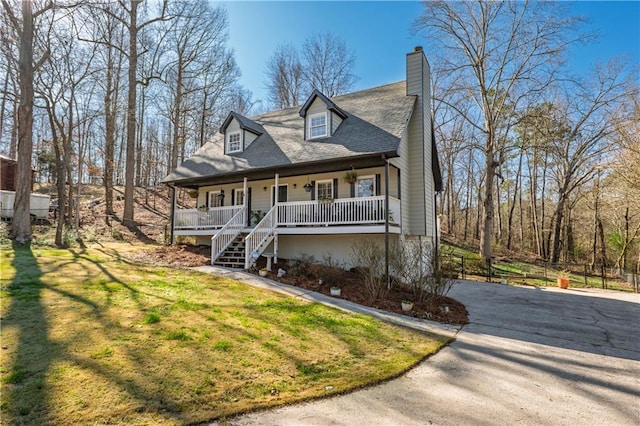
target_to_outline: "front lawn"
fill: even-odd
[[[179,424],[200,422],[255,409],[339,393],[397,376],[446,344],[447,339],[386,324],[365,316],[350,314],[316,304],[308,303],[225,279],[184,270],[146,266],[128,262],[123,253],[142,249],[125,243],[113,246],[63,250],[41,247],[2,246],[0,256],[2,317],[0,370],[2,383],[1,407],[3,424]]]

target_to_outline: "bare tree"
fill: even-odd
[[[267,80],[265,84],[268,90],[268,101],[276,108],[288,108],[300,104],[304,93],[302,65],[300,61],[298,53],[292,45],[286,43],[278,46],[267,64],[266,71]]]
[[[302,51],[303,65],[303,79],[310,88],[317,89],[325,95],[331,97],[344,93],[351,89],[355,83],[356,77],[351,73],[355,60],[355,53],[348,49],[344,40],[330,33],[313,34],[305,40]]]
[[[554,176],[558,186],[557,201],[554,215],[553,244],[550,260],[554,263],[559,261],[561,246],[561,234],[566,204],[573,191],[593,178],[600,165],[600,158],[613,147],[609,140],[614,134],[617,124],[615,113],[631,92],[630,86],[633,78],[626,70],[623,63],[612,62],[607,66],[598,68],[592,81],[580,87],[577,92],[572,91],[567,93],[565,102],[560,106],[560,116],[565,117],[570,126],[566,136],[550,147],[551,156],[555,161]]]
[[[102,85],[103,95],[103,120],[104,124],[103,133],[104,137],[103,160],[103,183],[105,191],[105,223],[110,226],[110,219],[114,215],[113,202],[113,194],[118,108],[120,96],[121,71],[126,52],[125,47],[124,27],[120,24],[121,20],[116,20],[114,16],[119,15],[123,20],[122,11],[118,4],[109,2],[96,7],[89,5],[85,19],[87,23],[88,41],[98,44],[102,48],[98,50],[97,58],[104,73],[98,78],[98,84]],[[103,9],[108,9],[110,13],[105,13]]]
[[[134,224],[134,191],[135,169],[136,135],[137,70],[139,57],[146,51],[138,52],[138,34],[146,27],[156,22],[165,20],[168,0],[163,0],[159,14],[138,23],[139,7],[144,0],[131,0],[128,8],[124,0],[117,1],[125,12],[124,17],[111,11],[108,7],[103,10],[125,26],[129,39],[127,54],[128,62],[127,85],[127,116],[125,176],[125,187],[123,224],[130,226]]]
[[[73,163],[71,159],[72,153],[76,153],[80,163],[84,154],[79,131],[79,126],[86,117],[80,117],[78,102],[83,97],[90,98],[94,90],[84,88],[83,83],[91,73],[91,67],[96,45],[89,46],[81,45],[71,29],[75,29],[71,17],[64,17],[51,24],[54,29],[48,39],[50,54],[49,60],[44,63],[38,75],[38,98],[43,100],[48,116],[55,154],[59,217],[55,240],[56,245],[64,247],[63,232],[65,225],[72,225],[70,219],[75,213],[75,226],[79,225],[78,211],[72,211],[79,206],[71,202],[74,198],[74,187],[72,183]],[[80,168],[77,168],[78,184],[82,174]]]
[[[207,103],[219,104],[220,96],[232,87],[239,75],[232,53],[226,48],[228,20],[226,11],[220,7],[213,7],[203,1],[183,1],[172,4],[171,15],[175,16],[167,31],[165,55],[171,59],[165,62],[167,87],[171,90],[171,102],[172,142],[169,169],[176,167],[180,159],[185,157],[187,128],[199,129],[203,132],[206,119]],[[194,151],[205,137],[201,134],[197,145],[194,143]],[[192,119],[194,126],[186,126],[187,119]]]
[[[487,260],[492,254],[491,238],[495,211],[494,182],[497,170],[504,158],[500,156],[508,139],[504,133],[512,120],[512,112],[531,97],[543,91],[553,82],[562,51],[569,42],[566,36],[577,21],[572,18],[565,18],[561,5],[555,3],[501,2],[480,1],[476,2],[455,2],[433,1],[424,3],[424,12],[415,23],[416,30],[425,30],[440,53],[432,64],[450,75],[455,84],[452,88],[455,95],[441,100],[455,110],[458,102],[463,99],[472,99],[476,106],[471,112],[459,111],[472,126],[485,135],[483,151],[485,157],[482,224],[480,228],[480,254]]]
[[[301,56],[291,44],[282,44],[278,46],[266,66],[266,79],[265,84],[268,90],[269,102],[276,108],[286,108],[300,104],[309,94],[315,88],[327,96],[335,96],[346,92],[351,89],[357,79],[351,72],[355,61],[355,53],[348,49],[344,40],[330,33],[310,35],[304,42]]]
[[[33,147],[33,119],[34,89],[33,84],[34,72],[47,57],[46,52],[34,65],[34,19],[53,8],[53,2],[49,3],[34,12],[31,1],[22,1],[20,20],[6,0],[2,0],[3,9],[18,36],[19,42],[18,78],[19,82],[20,98],[18,110],[18,138],[17,181],[23,184],[16,186],[16,192],[11,237],[21,244],[31,240],[30,200],[32,176],[32,170],[31,166]]]

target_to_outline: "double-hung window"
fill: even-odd
[[[326,181],[318,181],[316,185],[317,191],[317,200],[329,200],[333,199],[333,180],[328,180]]]
[[[244,189],[236,189],[235,192],[235,197],[234,204],[237,206],[243,205],[244,203]]]
[[[228,134],[227,139],[227,153],[232,153],[241,151],[241,133],[239,132],[236,132]]]
[[[223,202],[223,197],[220,191],[213,191],[209,192],[209,206],[210,208],[221,207]]]
[[[313,138],[324,137],[328,135],[327,128],[327,114],[323,112],[318,114],[310,115],[308,119],[308,130],[309,138]]]

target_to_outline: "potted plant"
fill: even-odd
[[[558,286],[562,289],[567,289],[569,285],[570,279],[570,275],[569,271],[563,270],[565,271],[561,271],[557,278],[557,282]]]
[[[410,311],[413,307],[413,302],[409,300],[402,300],[401,303],[402,311],[406,311],[404,312]]]
[[[259,270],[259,275],[262,277],[266,277],[268,274],[268,270],[265,268],[263,268]]]
[[[340,296],[341,294],[341,290],[339,287],[333,286],[330,288],[330,292],[331,296]]]
[[[334,199],[332,197],[328,196],[321,196],[318,201],[321,203],[326,204],[333,203]]]
[[[346,183],[353,184],[357,181],[357,178],[358,176],[356,171],[352,169],[353,170],[348,171],[344,174],[343,179]]]
[[[311,192],[312,188],[312,184],[308,182],[309,183],[306,183],[303,187],[306,192]]]
[[[197,198],[198,196],[198,189],[189,189],[187,192],[188,196],[191,198]]]

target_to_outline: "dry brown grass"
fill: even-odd
[[[122,254],[141,247],[121,244],[108,247],[62,250],[40,247],[24,248],[3,246],[0,261],[2,296],[1,410],[3,424],[179,424],[199,422],[261,408],[335,394],[397,376],[447,343],[446,339],[389,325],[361,315],[354,315],[246,286],[237,282],[183,270],[140,265],[126,261]]]

